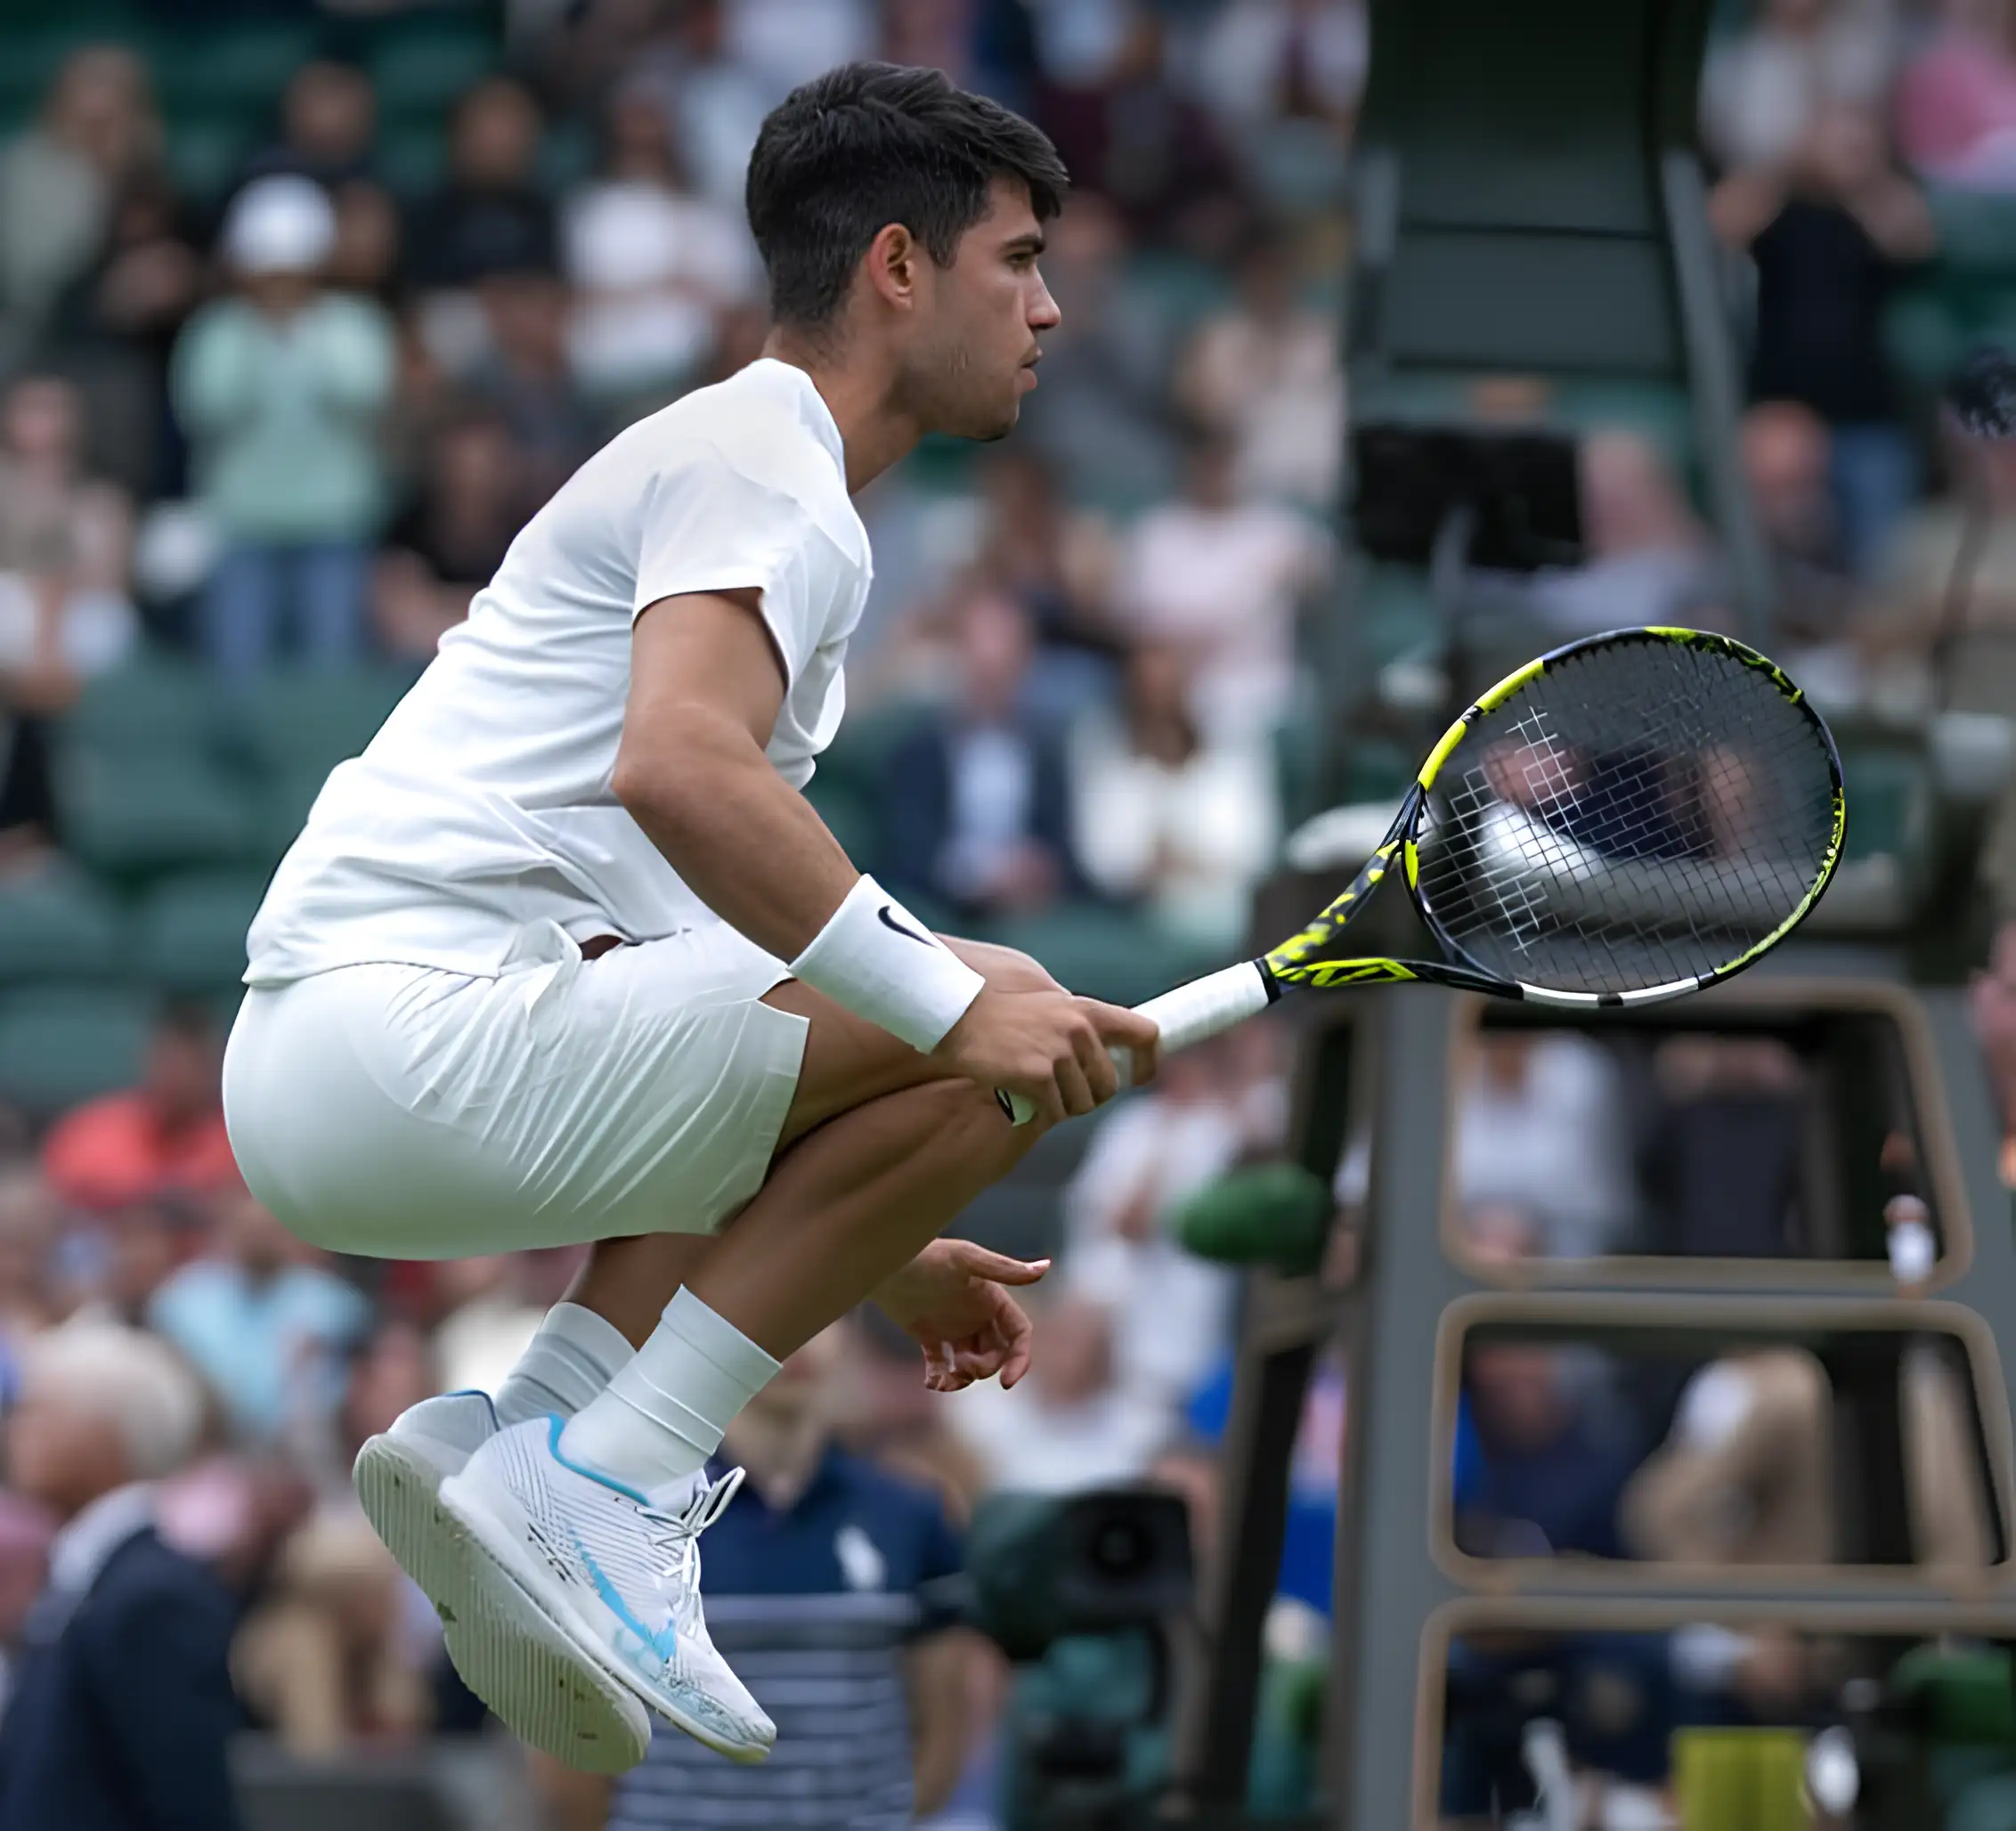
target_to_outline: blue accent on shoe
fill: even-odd
[[[562,1453],[561,1439],[567,1420],[556,1414],[549,1414],[549,1451],[555,1461],[573,1472],[625,1496],[639,1505],[647,1507],[651,1504],[646,1495],[598,1471],[573,1462]]]
[[[572,1534],[576,1553],[588,1572],[597,1596],[625,1627],[654,1653],[662,1663],[669,1664],[676,1655],[678,1641],[677,1625],[670,1622],[655,1634],[643,1625],[576,1534]]]

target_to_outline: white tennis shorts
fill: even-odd
[[[710,1233],[740,1209],[764,1181],[797,1084],[807,1021],[759,1002],[789,969],[724,923],[583,958],[561,937],[566,957],[490,979],[397,964],[354,965],[247,995],[228,1041],[223,1095],[230,1138],[248,1186],[296,1234],[321,1248],[381,1257],[453,1257],[655,1233]]]

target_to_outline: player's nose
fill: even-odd
[[[1027,319],[1030,330],[1039,333],[1055,329],[1061,321],[1061,310],[1046,285],[1038,280]]]

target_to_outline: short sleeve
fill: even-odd
[[[632,616],[664,598],[703,592],[753,590],[760,593],[761,611],[791,681],[794,683],[824,640],[827,594],[817,590],[818,545],[825,538],[804,507],[789,495],[748,478],[714,451],[700,448],[655,477],[645,507]]]
[[[924,1500],[918,1552],[917,1592],[921,1613],[915,1633],[920,1637],[965,1623],[971,1614],[971,1597],[962,1544],[936,1495]]]

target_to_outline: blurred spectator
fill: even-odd
[[[451,1306],[435,1331],[434,1350],[443,1390],[496,1390],[512,1370],[552,1306],[563,1298],[585,1255],[577,1249],[551,1249],[445,1262],[440,1267],[440,1290]]]
[[[1830,1563],[1834,1553],[1832,1387],[1820,1363],[1804,1349],[1773,1349],[1727,1356],[1696,1371],[1683,1390],[1669,1437],[1634,1476],[1622,1501],[1622,1525],[1633,1554],[1640,1558],[1723,1565]]]
[[[115,199],[127,181],[159,156],[160,134],[142,62],[126,49],[100,45],[74,52],[59,72],[36,124],[14,138],[0,154],[0,368],[24,356],[61,290],[91,264],[102,244]]]
[[[0,1489],[0,1714],[12,1697],[26,1625],[46,1579],[49,1550],[56,1528],[48,1513],[37,1504],[8,1490]]]
[[[555,271],[557,258],[554,207],[536,184],[535,167],[542,126],[538,103],[522,84],[499,76],[468,90],[456,103],[450,142],[447,175],[441,188],[415,205],[409,216],[403,279],[420,292],[469,288],[492,272]]]
[[[304,63],[290,77],[280,102],[280,140],[255,157],[248,166],[248,178],[280,174],[307,177],[333,192],[346,183],[370,178],[377,124],[377,102],[369,77],[360,67],[325,58]]]
[[[0,399],[0,711],[6,714],[0,734],[0,861],[30,857],[52,838],[55,814],[48,764],[49,718],[69,705],[83,680],[112,665],[128,652],[139,631],[126,592],[132,511],[123,491],[83,475],[81,409],[76,388],[54,377],[33,376],[16,381]]]
[[[558,277],[538,270],[496,271],[480,282],[478,292],[485,334],[486,352],[464,385],[470,399],[498,417],[508,432],[524,471],[523,486],[528,510],[540,505],[593,452],[607,431],[601,418],[589,408],[574,375],[569,354],[569,294]]]
[[[1295,668],[1297,612],[1302,601],[1327,575],[1331,554],[1327,538],[1298,515],[1276,504],[1240,500],[1234,484],[1232,447],[1223,437],[1205,432],[1191,438],[1181,499],[1148,510],[1134,526],[1123,559],[1117,597],[1122,615],[1139,638],[1181,646],[1193,662],[1197,716],[1207,737],[1252,738],[1271,729],[1286,714]]]
[[[175,492],[181,485],[181,454],[168,414],[167,376],[174,341],[199,297],[205,264],[190,235],[175,192],[162,174],[149,170],[138,174],[121,189],[110,208],[108,229],[93,262],[77,276],[56,304],[46,340],[54,362],[85,390],[93,429],[93,454],[122,484],[145,496]]]
[[[199,1005],[172,1005],[164,1008],[154,1025],[138,1087],[85,1103],[58,1121],[50,1131],[41,1153],[44,1171],[61,1200],[81,1207],[105,1210],[145,1201],[172,1191],[207,1192],[226,1186],[237,1177],[220,1103],[221,1048],[215,1022]]]
[[[578,295],[569,337],[573,373],[589,393],[609,398],[660,403],[692,380],[712,348],[715,314],[756,290],[760,275],[752,244],[740,218],[691,192],[680,171],[663,110],[646,87],[631,83],[611,98],[607,117],[608,146],[604,175],[568,199],[562,224],[565,271]]]
[[[335,1756],[362,1744],[408,1739],[427,1729],[431,1713],[427,1683],[408,1656],[402,1633],[402,1573],[361,1512],[348,1507],[318,1513],[281,1547],[268,1589],[240,1626],[232,1652],[232,1671],[247,1708],[297,1756],[312,1759]]]
[[[685,1737],[655,1736],[645,1762],[613,1785],[571,1775],[561,1779],[577,1822],[622,1831],[721,1831],[756,1825],[895,1831],[938,1811],[959,1778],[968,1746],[968,1672],[977,1645],[959,1623],[962,1553],[939,1501],[833,1446],[834,1394],[843,1383],[849,1331],[843,1322],[801,1347],[736,1420],[709,1475],[718,1478],[732,1461],[748,1471],[740,1495],[708,1532],[702,1586],[710,1632],[779,1727],[777,1751],[759,1768],[726,1764]]]
[[[1750,410],[1742,424],[1743,469],[1773,569],[1774,600],[1778,623],[1788,637],[1807,643],[1835,642],[1848,634],[1851,598],[1839,538],[1839,520],[1830,491],[1831,448],[1827,426],[1811,409],[1792,402],[1768,402]]]
[[[773,102],[834,65],[876,55],[877,8],[868,0],[731,0],[722,8],[726,51],[768,90]]]
[[[960,684],[958,702],[897,747],[888,764],[883,803],[889,879],[892,889],[917,890],[969,916],[1034,913],[1083,887],[1073,852],[1069,790],[1062,736],[1030,712],[1024,690],[1034,646],[1029,619],[1012,599],[984,584],[968,594],[958,623]]]
[[[1173,477],[1166,395],[1170,352],[1154,316],[1141,308],[1128,280],[1129,232],[1114,206],[1094,191],[1077,191],[1050,229],[1043,272],[1061,312],[1061,321],[1045,336],[1040,385],[1024,402],[1015,444],[1046,459],[1069,501],[1131,506],[1165,492]]]
[[[901,1479],[929,1487],[941,1497],[954,1520],[963,1523],[986,1485],[986,1470],[950,1422],[958,1401],[931,1393],[924,1385],[923,1363],[916,1344],[873,1306],[864,1306],[854,1316],[855,1345],[844,1385],[849,1401],[835,1427],[844,1446]]]
[[[1105,1303],[1061,1295],[1041,1304],[1037,1327],[1042,1344],[1028,1375],[1008,1391],[991,1381],[970,1388],[951,1409],[953,1425],[981,1461],[993,1487],[1019,1492],[1061,1493],[1140,1478],[1175,1435],[1167,1408],[1122,1384],[1115,1363],[1114,1318]]]
[[[1217,118],[1242,138],[1263,133],[1282,119],[1316,119],[1340,129],[1348,128],[1355,116],[1369,65],[1369,22],[1362,0],[1230,0],[1215,9],[1195,61],[1197,87]]]
[[[1781,167],[1794,157],[1825,109],[1836,102],[1878,108],[1885,99],[1895,61],[1895,30],[1889,0],[1761,0],[1753,23],[1711,50],[1703,77],[1703,123],[1708,144],[1724,167],[1734,170]]]
[[[2016,191],[2016,55],[2011,42],[2012,22],[2007,0],[1936,0],[1936,29],[1910,61],[1898,85],[1896,113],[1898,143],[1904,157],[1922,176],[1934,183],[1996,191]]]
[[[394,656],[424,663],[432,658],[443,633],[466,618],[473,595],[490,582],[528,511],[523,467],[506,426],[492,414],[469,413],[450,419],[434,429],[416,500],[387,532],[374,578],[373,621],[380,647]]]
[[[1547,1257],[1583,1257],[1624,1249],[1636,1219],[1622,1090],[1616,1066],[1600,1044],[1573,1033],[1482,1032],[1463,1074],[1456,1116],[1455,1179],[1459,1198],[1468,1206],[1502,1205],[1533,1219],[1539,1252]]]
[[[221,256],[237,280],[236,295],[208,304],[191,321],[175,353],[175,397],[193,448],[197,487],[225,547],[201,603],[200,632],[208,658],[227,678],[241,681],[269,663],[282,624],[296,624],[305,655],[323,664],[354,660],[363,649],[370,541],[382,514],[382,484],[375,430],[392,384],[394,353],[390,321],[377,305],[325,291],[320,276],[335,248],[335,216],[322,192],[304,178],[274,175],[247,187],[233,203],[221,237]]]
[[[1126,642],[1113,619],[1110,601],[1117,553],[1105,520],[1067,505],[1052,467],[1030,450],[1012,448],[990,455],[982,476],[984,529],[980,540],[980,569],[1015,595],[1035,621],[1039,647],[1036,669],[1043,702],[1059,710],[1087,697],[1110,698],[1115,659]]]
[[[1163,24],[1156,12],[1139,0],[1049,0],[1035,9],[1044,76],[1033,101],[1034,118],[1051,137],[1077,187],[1101,195],[1117,208],[1134,233],[1175,243],[1199,256],[1223,257],[1239,217],[1238,177],[1209,117],[1167,78]]]
[[[137,1327],[146,1326],[153,1298],[186,1257],[193,1239],[199,1238],[197,1219],[178,1200],[167,1200],[124,1206],[108,1217],[99,1238],[103,1256],[89,1294],[72,1315]]]
[[[1815,411],[1830,427],[1833,487],[1848,562],[1857,576],[1866,575],[1916,487],[1916,458],[1898,411],[1882,330],[1884,307],[1902,273],[1932,253],[1936,234],[1923,197],[1891,162],[1882,118],[1874,109],[1835,102],[1818,112],[1810,133],[1784,166],[1741,170],[1724,179],[1710,196],[1711,222],[1728,246],[1749,250],[1757,272],[1756,320],[1749,382],[1752,399],[1796,401]]]
[[[1642,1158],[1650,1221],[1648,1250],[1662,1255],[1784,1258],[1814,1252],[1799,1215],[1803,1137],[1807,1126],[1803,1070],[1788,1047],[1777,1038],[1681,1036],[1662,1042],[1654,1062],[1661,1103]]]
[[[110,1325],[81,1325],[45,1333],[28,1352],[23,1399],[7,1422],[8,1466],[13,1489],[48,1508],[62,1524],[51,1550],[48,1582],[26,1625],[27,1646],[0,1732],[0,1826],[6,1831],[156,1831],[166,1824],[230,1830],[240,1822],[228,1769],[227,1745],[240,1721],[227,1666],[235,1608],[222,1583],[207,1567],[164,1543],[155,1526],[155,1483],[187,1461],[200,1428],[201,1398],[194,1379],[170,1350],[145,1334]]]
[[[1232,1080],[1235,1056],[1225,1045],[1215,1044],[1170,1055],[1155,1086],[1101,1119],[1085,1158],[1062,1194],[1066,1236],[1057,1278],[1062,1291],[1104,1305],[1111,1319],[1115,1371],[1120,1385],[1146,1405],[1167,1409],[1169,1427],[1228,1346],[1233,1290],[1232,1274],[1188,1252],[1169,1232],[1175,1210],[1190,1196],[1232,1168],[1257,1141]]]
[[[1192,709],[1197,697],[1189,655],[1175,644],[1149,642],[1137,648],[1128,662],[1121,704],[1115,712],[1098,708],[1082,715],[1071,736],[1076,850],[1093,885],[1108,898],[1141,903],[1149,920],[1176,940],[1230,954],[1246,931],[1252,887],[1273,859],[1279,825],[1272,752],[1260,738],[1222,737],[1207,741]]]
[[[368,1327],[369,1306],[358,1290],[327,1268],[320,1254],[301,1243],[248,1192],[240,1188],[217,1197],[209,1250],[169,1278],[149,1307],[149,1323],[184,1354],[219,1398],[234,1432],[243,1440],[272,1445],[289,1436],[312,1448],[327,1439],[341,1401],[343,1353]]]
[[[736,55],[727,42],[728,0],[691,0],[675,11],[664,33],[640,61],[637,79],[664,111],[680,168],[688,175],[695,192],[717,208],[740,215],[747,163],[764,116],[779,96]]]
[[[11,1397],[14,1383],[12,1367],[20,1345],[54,1321],[50,1282],[50,1259],[58,1230],[58,1206],[46,1180],[30,1165],[23,1163],[0,1170],[0,1355],[4,1355],[8,1375],[0,1398]]]
[[[1618,1504],[1642,1451],[1621,1420],[1607,1415],[1596,1384],[1578,1377],[1568,1350],[1542,1342],[1511,1339],[1472,1339],[1466,1351],[1456,1487],[1457,1542],[1471,1556],[1499,1558],[1582,1555],[1614,1558],[1624,1555],[1618,1526]]]
[[[1240,261],[1237,303],[1205,321],[1184,354],[1176,379],[1178,402],[1196,421],[1233,442],[1235,481],[1241,493],[1287,500],[1313,509],[1328,509],[1335,495],[1345,439],[1345,386],[1339,354],[1340,333],[1334,313],[1307,306],[1297,297],[1293,250],[1285,239],[1256,239]]]
[[[1553,641],[1637,623],[1716,626],[1726,584],[1718,556],[1673,472],[1655,445],[1640,433],[1613,427],[1589,434],[1579,451],[1579,490],[1585,559],[1577,567],[1544,567],[1529,575],[1466,568],[1460,551],[1438,552],[1435,580],[1439,593],[1467,629],[1482,635],[1508,612],[1537,619]]]
[[[2016,921],[2004,923],[1996,934],[1988,967],[1975,974],[1969,997],[1974,1027],[1986,1057],[2002,1134],[2000,1166],[2004,1184],[2016,1189]]]
[[[354,1343],[337,1423],[337,1442],[345,1488],[355,1453],[368,1437],[386,1431],[402,1411],[452,1386],[441,1378],[429,1339],[416,1324],[398,1315],[380,1316],[369,1334]]]

